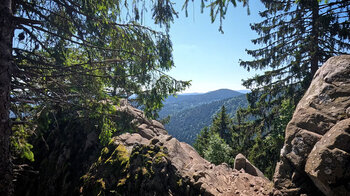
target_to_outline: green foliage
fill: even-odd
[[[38,104],[56,104],[74,106],[84,108],[103,100],[108,100],[112,103],[117,103],[119,98],[129,98],[133,95],[137,95],[136,101],[143,106],[147,116],[156,116],[156,112],[162,106],[161,101],[168,95],[184,89],[190,83],[185,81],[178,81],[166,75],[163,71],[168,71],[174,66],[172,56],[172,44],[166,31],[175,13],[169,0],[159,1],[153,1],[148,4],[150,7],[155,6],[153,16],[156,24],[166,25],[165,31],[155,31],[139,23],[141,14],[146,10],[145,5],[138,1],[133,1],[130,5],[121,1],[92,1],[76,1],[64,2],[51,1],[47,3],[43,1],[34,2],[16,1],[16,16],[19,22],[24,22],[17,31],[21,36],[16,42],[18,47],[13,47],[15,63],[21,71],[14,72],[12,96],[20,101],[24,98]]]
[[[243,6],[243,7],[247,6],[247,11],[248,15],[250,13],[248,5],[248,1],[250,0],[216,0],[212,1],[206,0],[201,0],[201,12],[203,12],[204,8],[210,8],[210,12],[211,20],[212,24],[218,17],[220,22],[219,31],[223,33],[222,24],[224,18],[225,20],[225,16],[227,12],[229,6],[231,5],[234,7],[238,6],[237,5],[237,2],[241,2]],[[185,2],[183,6],[183,10],[184,8],[186,12],[186,16],[188,16],[188,12],[187,11],[189,2],[191,2],[189,0],[185,0]],[[192,0],[193,3],[194,0]]]
[[[224,162],[232,165],[233,161],[233,157],[231,156],[232,150],[226,142],[221,138],[220,138],[219,134],[215,133],[211,134],[208,140],[209,140],[209,144],[208,142],[207,147],[203,152],[204,158],[212,163],[216,164],[216,165],[220,164]]]
[[[193,145],[193,146],[199,154],[200,156],[204,157],[204,151],[207,149],[210,137],[209,127],[204,127],[200,132],[195,141]]]
[[[269,134],[273,129],[273,120],[279,118],[278,111],[282,104],[283,100],[290,99],[292,105],[296,105],[308,87],[316,71],[326,60],[332,56],[344,53],[350,50],[349,39],[350,35],[349,31],[343,33],[348,27],[348,22],[340,17],[344,15],[348,16],[350,14],[346,11],[350,6],[350,2],[346,1],[336,1],[331,4],[319,4],[318,0],[308,1],[300,1],[296,4],[292,1],[285,0],[277,2],[276,1],[264,0],[263,3],[267,9],[259,14],[263,19],[261,23],[251,24],[251,28],[259,34],[260,37],[251,41],[255,44],[264,46],[260,48],[246,51],[255,59],[250,61],[241,61],[240,64],[248,70],[267,70],[262,74],[246,80],[242,83],[245,87],[252,89],[252,93],[247,95],[250,106],[246,114],[253,115],[257,121],[254,126],[262,126],[261,135]]]
[[[274,120],[273,122],[274,132],[272,132],[272,135],[279,137],[284,137],[284,130],[285,130],[287,125],[291,119],[293,115],[295,109],[295,105],[292,103],[291,99],[283,99],[282,102],[280,109],[278,111],[279,117],[275,119]]]
[[[242,108],[238,110],[237,110],[236,114],[233,119],[232,133],[232,137],[230,145],[231,146],[236,156],[239,152],[245,155],[248,155],[249,149],[248,147],[252,145],[253,141],[252,142],[253,135],[254,137],[255,130],[248,129],[251,127],[251,119],[248,119],[244,114],[246,110]]]
[[[280,137],[271,137],[273,136],[262,137],[261,135],[257,135],[257,136],[254,141],[254,145],[249,149],[249,154],[248,158],[254,165],[260,169],[261,169],[265,176],[266,176],[270,179],[272,179],[275,169],[276,163],[279,161],[280,151],[283,145],[284,141],[284,137],[278,136]]]
[[[214,117],[211,127],[212,132],[220,134],[218,135],[227,142],[229,142],[231,138],[231,124],[232,124],[231,120],[226,112],[226,109],[224,105],[221,108],[220,112]]]
[[[11,147],[13,152],[14,150],[14,155],[15,155],[33,162],[34,160],[34,154],[32,151],[33,146],[28,142],[29,137],[31,136],[31,132],[23,125],[15,125],[17,126],[13,126],[13,134],[11,138]]]
[[[113,134],[117,132],[116,125],[116,123],[107,118],[103,118],[103,121],[101,131],[99,135],[99,138],[102,145],[105,145],[109,143],[110,139],[111,139]]]
[[[261,130],[264,130],[263,125],[257,126],[252,126],[258,121],[247,121],[243,119],[242,123],[241,114],[242,112],[246,112],[246,110],[240,110],[236,115],[236,120],[237,124],[234,127],[234,133],[232,137],[232,144],[231,146],[234,150],[234,154],[240,153],[247,154],[248,159],[264,173],[267,177],[271,179],[274,173],[276,164],[279,159],[280,153],[281,148],[283,147],[285,130],[288,123],[291,120],[295,107],[291,100],[292,99],[284,99],[281,106],[276,112],[278,117],[273,120],[270,132],[261,132]],[[255,127],[255,130],[250,128]]]
[[[13,8],[15,24],[14,42],[12,49],[14,67],[12,72],[11,95],[13,119],[24,124],[24,129],[16,126],[13,139],[14,152],[33,161],[32,146],[27,142],[30,134],[34,133],[38,136],[48,134],[53,128],[60,129],[61,123],[69,123],[75,120],[85,120],[89,122],[87,131],[97,131],[102,144],[107,144],[113,135],[132,131],[127,117],[116,113],[114,106],[119,104],[120,99],[130,99],[143,109],[148,117],[155,118],[165,97],[175,94],[191,84],[187,81],[179,81],[164,73],[174,67],[172,55],[172,44],[168,34],[169,28],[173,18],[177,14],[169,0],[153,1],[136,1],[92,0],[82,1],[78,0],[66,1],[44,0],[26,1],[13,1]],[[162,27],[154,30],[142,24],[142,18],[147,10],[151,10],[154,23]],[[67,112],[71,114],[64,117],[60,115]]]
[[[202,157],[211,162],[218,165],[224,162],[233,165],[233,155],[232,157],[233,150],[220,135],[223,135],[227,140],[231,140],[231,129],[232,125],[230,120],[227,114],[224,106],[222,106],[221,109],[214,117],[210,128],[206,127],[202,129],[195,142],[193,146]]]
[[[224,106],[222,108],[213,119],[210,128],[205,127],[201,131],[193,145],[199,154],[206,159],[216,164],[224,162],[231,164],[233,164],[233,157],[239,153],[246,154],[249,160],[256,166],[263,171],[267,177],[272,178],[275,168],[276,163],[279,159],[279,154],[284,142],[284,131],[288,123],[291,119],[295,108],[290,99],[286,99],[282,101],[282,107],[278,110],[279,118],[274,119],[273,123],[273,127],[270,133],[268,134],[261,132],[263,126],[251,126],[257,121],[250,119],[246,119],[246,109],[242,109],[238,110],[234,119],[230,119],[225,110],[226,110]],[[255,127],[256,129],[251,130],[250,127]],[[226,139],[221,138],[222,134]]]
[[[346,10],[350,8],[350,2],[346,1],[336,1],[331,4],[323,4],[316,0],[310,1],[300,1],[296,4],[291,1],[282,1],[278,2],[267,0],[263,1],[266,10],[259,15],[263,18],[262,22],[251,25],[252,29],[256,31],[260,37],[251,41],[255,44],[263,45],[263,47],[253,50],[247,50],[248,54],[252,55],[255,59],[251,61],[241,61],[240,64],[248,70],[253,69],[268,69],[264,73],[244,81],[243,85],[253,90],[248,96],[249,108],[241,114],[248,116],[253,116],[255,120],[238,127],[239,130],[250,136],[245,140],[248,158],[257,166],[271,179],[274,167],[279,157],[279,152],[283,144],[285,128],[292,115],[294,108],[308,87],[315,72],[326,60],[332,56],[344,53],[350,49],[349,40],[349,31],[343,33],[349,22],[338,17],[342,15],[350,15]]]

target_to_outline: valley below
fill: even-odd
[[[213,116],[219,112],[222,106],[225,106],[226,110],[230,117],[234,117],[237,110],[241,108],[246,108],[248,104],[245,94],[240,92],[227,89],[220,89],[218,90],[201,94],[179,95],[176,97],[170,97],[164,101],[164,107],[159,113],[161,119],[167,118],[169,115],[170,119],[169,122],[164,125],[169,134],[181,141],[192,145],[203,127],[211,125]]]

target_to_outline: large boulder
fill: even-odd
[[[284,193],[288,195],[298,195],[302,194],[315,195],[329,194],[329,189],[335,189],[334,182],[343,179],[344,176],[332,176],[337,180],[325,181],[320,172],[321,166],[312,165],[313,161],[323,165],[326,160],[328,161],[326,154],[331,151],[335,154],[329,156],[339,157],[334,150],[330,140],[327,144],[319,142],[329,137],[328,132],[338,123],[343,120],[348,118],[347,111],[349,112],[350,102],[350,54],[331,58],[317,71],[309,88],[299,103],[293,115],[292,119],[287,126],[285,136],[285,143],[280,156],[280,162],[277,164],[274,179],[275,187],[279,189]],[[343,143],[342,137],[337,137],[337,141],[343,145],[349,146],[349,143]],[[322,150],[314,146],[319,143],[317,146],[324,146]],[[334,128],[331,132],[337,132],[339,129]],[[341,175],[348,175],[346,172]],[[307,163],[308,167],[304,168]],[[333,157],[328,158],[333,159]]]
[[[259,169],[249,162],[249,160],[242,154],[240,153],[236,155],[234,163],[234,169],[239,170],[243,169],[245,172],[249,174],[254,176],[258,176],[264,178],[266,178],[262,172]]]
[[[306,173],[310,176],[314,183],[325,195],[329,196],[346,195],[350,195],[350,118],[348,118],[339,122],[318,141],[312,150],[307,160],[305,168]]]
[[[101,151],[101,155],[86,174],[82,177],[83,183],[80,189],[83,195],[108,195],[116,193],[124,195],[248,195],[271,195],[273,191],[273,185],[270,181],[263,177],[253,176],[243,171],[239,171],[231,168],[226,164],[216,165],[212,164],[201,157],[190,145],[179,141],[166,133],[163,126],[158,122],[153,120],[149,120],[143,116],[142,112],[127,105],[122,105],[119,109],[127,112],[135,117],[134,123],[137,128],[136,133],[127,133],[114,137],[110,144]]]

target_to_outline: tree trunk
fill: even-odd
[[[12,19],[11,0],[3,0],[0,4],[0,195],[2,196],[13,195],[13,182],[12,167],[10,149],[10,139],[11,131],[9,118],[10,100],[10,82],[11,74],[10,72],[12,64],[12,34],[13,36]]]
[[[318,23],[319,13],[319,4],[317,0],[313,0],[313,5],[311,5],[312,16],[312,20],[311,25],[312,25],[311,50],[311,76],[313,77],[318,69],[319,67],[319,27]]]

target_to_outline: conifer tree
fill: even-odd
[[[200,156],[204,157],[204,152],[208,146],[210,135],[209,129],[208,127],[204,127],[200,132],[195,141],[193,145],[193,146],[196,150]]]
[[[233,144],[246,152],[249,158],[258,157],[254,160],[275,160],[275,153],[281,140],[280,136],[284,134],[284,129],[280,128],[286,126],[287,120],[291,118],[292,112],[288,112],[289,116],[281,117],[284,110],[282,106],[285,101],[289,102],[289,110],[295,106],[301,98],[319,67],[330,57],[348,53],[350,49],[350,0],[335,0],[331,1],[313,0],[260,0],[267,9],[259,14],[264,20],[255,24],[251,24],[251,28],[258,33],[259,37],[251,42],[262,47],[246,52],[255,59],[248,61],[240,60],[240,65],[249,70],[266,70],[263,74],[244,80],[243,85],[253,91],[247,95],[249,105],[248,109],[242,109],[237,114],[243,121],[234,127],[233,137],[240,138],[239,144]],[[211,12],[212,22],[218,15],[221,22],[225,15],[229,3],[236,5],[236,1],[214,1],[209,6],[211,11],[216,10],[218,12]],[[275,161],[269,162],[259,167],[263,170],[267,169],[270,175]],[[257,146],[264,144],[266,148]],[[253,150],[259,149],[260,153]]]
[[[226,114],[226,109],[224,105],[223,105],[218,113],[213,119],[212,125],[211,125],[210,129],[213,133],[217,133],[223,139],[228,143],[230,142],[231,138],[231,120],[227,113]]]
[[[188,82],[178,81],[164,73],[174,66],[172,58],[172,45],[167,32],[176,13],[169,0],[149,1],[80,0],[3,0],[0,4],[0,129],[0,195],[11,195],[13,188],[12,184],[13,178],[10,151],[10,138],[12,125],[22,125],[35,124],[34,117],[48,110],[60,108],[73,109],[79,112],[79,116],[88,117],[104,116],[101,120],[105,123],[112,122],[105,118],[111,118],[112,104],[117,104],[121,98],[129,98],[133,95],[137,95],[136,100],[143,108],[147,115],[153,117],[162,105],[162,101],[168,94],[173,94],[187,86]],[[157,31],[141,24],[141,19],[149,4],[154,22],[164,27]],[[10,120],[10,110],[13,115]]]
[[[233,161],[232,150],[230,146],[216,133],[214,133],[210,135],[208,145],[207,143],[207,148],[203,151],[204,157],[203,155],[204,158],[212,163],[217,165],[225,162],[226,163],[232,165]]]
[[[350,1],[339,0],[320,3],[318,0],[301,0],[296,2],[291,0],[281,0],[277,1],[267,0],[261,0],[267,9],[259,14],[263,19],[261,23],[252,24],[251,28],[258,33],[260,37],[251,41],[255,44],[263,45],[263,47],[255,50],[247,50],[247,53],[253,56],[255,60],[249,61],[241,61],[240,64],[248,70],[255,69],[268,69],[262,75],[258,75],[243,82],[242,84],[253,91],[247,95],[249,105],[248,109],[242,113],[255,119],[250,126],[242,127],[242,131],[247,133],[253,140],[254,136],[259,135],[263,143],[269,143],[263,151],[259,155],[255,152],[255,157],[261,157],[252,162],[257,163],[260,159],[275,160],[265,165],[261,165],[260,169],[264,170],[272,167],[276,163],[275,156],[268,151],[275,151],[278,147],[270,144],[281,144],[279,136],[284,135],[284,130],[279,127],[284,127],[288,121],[279,120],[283,125],[276,123],[276,120],[280,119],[284,111],[280,109],[284,101],[289,100],[291,108],[296,105],[308,87],[318,68],[331,56],[343,54],[349,51],[350,47],[350,33],[349,29],[350,23]],[[290,112],[288,117],[283,119],[290,119],[293,112]],[[255,151],[251,150],[251,154]]]
[[[350,1],[340,1],[340,0],[319,4],[318,0],[300,0],[295,5],[295,1],[287,0],[274,1],[268,0],[261,0],[267,9],[259,14],[263,19],[261,23],[252,24],[251,28],[259,34],[259,38],[252,40],[254,44],[264,45],[264,47],[254,50],[247,50],[248,54],[252,55],[255,59],[251,61],[241,61],[240,64],[248,70],[255,69],[269,69],[264,74],[253,77],[244,81],[243,85],[248,88],[252,89],[252,93],[247,96],[250,103],[250,113],[264,120],[268,128],[275,116],[276,107],[279,107],[284,99],[291,97],[294,104],[297,103],[309,85],[313,76],[319,67],[330,57],[348,52],[350,48],[349,40],[350,36],[349,27],[349,17]]]
[[[197,137],[193,146],[202,157],[211,162],[215,164],[219,164],[225,162],[232,165],[233,159],[232,155],[233,151],[230,146],[231,142],[232,122],[227,113],[226,114],[226,109],[223,105],[220,110],[213,118],[212,123],[209,128],[207,127],[203,128],[200,133]]]

